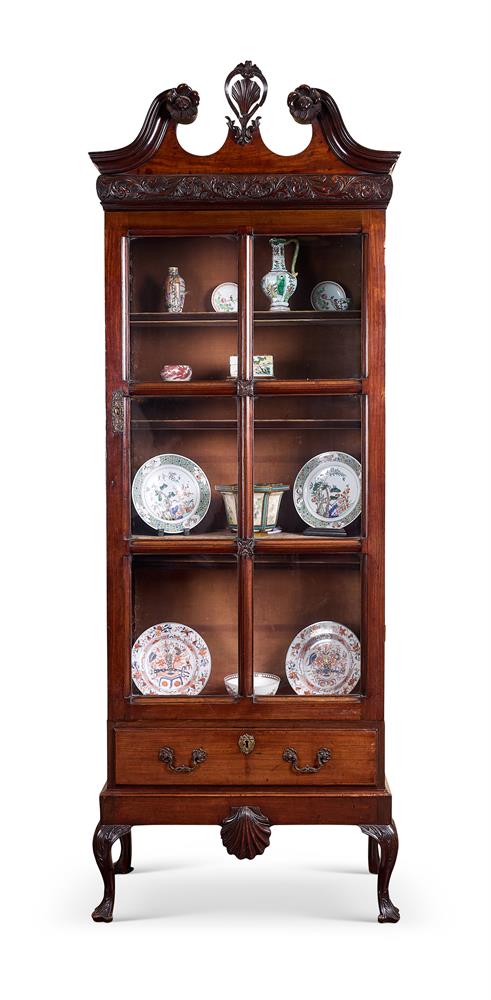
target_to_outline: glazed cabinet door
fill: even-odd
[[[254,419],[254,688],[257,699],[276,683],[278,698],[311,700],[313,711],[323,711],[322,703],[362,705],[369,692],[366,656],[368,565],[364,550],[366,527],[364,507],[365,482],[366,400],[362,391],[366,372],[366,238],[364,234],[295,235],[294,228],[282,235],[261,233],[254,236],[254,298],[253,359],[255,384]]]
[[[301,698],[300,718],[318,717],[360,720],[381,718],[383,648],[383,218],[369,211],[359,232],[335,232],[333,214],[328,232],[297,235],[293,211],[281,236],[262,228],[213,234],[213,212],[207,234],[192,235],[192,212],[186,222],[186,235],[166,235],[165,229],[128,230],[115,212],[108,222],[107,255],[108,413],[109,658],[112,718],[144,719],[145,705],[165,711],[183,700],[199,715],[201,699],[212,697],[225,707],[235,702],[271,705],[269,717],[281,719]]]
[[[128,235],[123,242],[126,256],[123,286],[123,366],[126,416],[123,450],[123,490],[122,533],[127,543],[123,587],[128,608],[128,625],[124,640],[123,698],[133,706],[213,697],[227,703],[239,695],[239,578],[235,535],[228,527],[237,511],[238,457],[240,450],[240,404],[237,400],[236,381],[240,343],[238,301],[240,242],[234,233],[217,236]],[[226,507],[224,496],[230,486],[236,491]]]

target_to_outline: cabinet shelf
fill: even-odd
[[[236,552],[236,536],[226,530],[201,534],[156,536],[131,536],[127,541],[131,554],[168,555],[201,553],[206,554],[223,554]],[[262,536],[255,536],[255,551],[259,554],[279,555],[284,554],[307,554],[318,553],[337,555],[359,553],[362,549],[362,540],[358,537],[330,538],[305,536],[301,534],[284,532],[280,535]]]
[[[361,394],[363,383],[361,378],[349,379],[278,379],[254,380],[254,395],[346,395]],[[179,396],[236,395],[236,381],[231,379],[217,380],[198,380],[186,382],[129,382],[128,389],[130,396],[149,396],[156,397]]]
[[[217,313],[209,311],[172,313],[162,312],[130,312],[130,322],[138,326],[183,325],[229,326],[238,324],[238,313]],[[361,320],[361,310],[351,310],[331,312],[321,312],[314,310],[293,310],[274,313],[268,310],[255,310],[254,315],[254,323],[261,326],[286,323],[303,324],[307,323],[316,325],[323,324],[355,323]]]
[[[174,419],[140,418],[131,420],[132,429],[136,431],[151,428],[155,430],[170,431],[189,431],[200,430],[204,431],[237,430],[237,421],[232,419]],[[255,431],[266,430],[282,431],[287,430],[322,430],[359,429],[361,425],[361,420],[323,419],[287,419],[256,419],[254,425]]]

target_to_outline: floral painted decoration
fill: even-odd
[[[145,630],[134,643],[132,651],[132,680],[139,692],[144,695],[191,696],[199,694],[208,681],[211,670],[211,657],[209,649],[201,635],[189,626],[177,623],[166,622],[156,624]]]

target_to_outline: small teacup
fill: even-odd
[[[349,306],[350,299],[341,297],[331,296],[330,300],[335,310],[340,311],[346,311]]]

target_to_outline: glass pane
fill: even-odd
[[[237,356],[237,317],[238,247],[237,238],[232,236],[200,237],[155,237],[131,238],[130,246],[130,379],[135,382],[159,382],[164,366],[186,366],[192,369],[191,380],[222,380],[230,376],[230,356]],[[184,282],[186,292],[180,302],[177,275],[173,274],[173,298],[165,289],[170,267]],[[186,377],[187,370],[180,377]]]
[[[255,237],[254,265],[255,279],[254,353],[258,357],[273,356],[274,376],[279,379],[335,379],[360,377],[362,372],[361,325],[362,291],[362,236],[308,236],[279,238]],[[298,257],[292,265],[298,242]],[[299,272],[292,280],[292,270]]]
[[[136,535],[160,535],[227,533],[227,519],[222,495],[215,487],[237,484],[237,405],[235,397],[144,397],[131,399],[131,514],[132,532]]]
[[[354,395],[324,396],[259,396],[255,402],[254,478],[257,510],[261,508],[262,496],[270,506],[271,512],[268,522],[256,520],[257,529],[273,534],[279,531],[300,534],[322,534],[328,530],[356,537],[361,532],[361,397]],[[293,488],[298,475],[297,490]]]
[[[359,556],[300,557],[257,554],[255,561],[254,598],[254,649],[255,671],[273,674],[280,678],[278,695],[307,696],[357,694],[363,690],[361,655],[361,569]]]
[[[144,555],[132,557],[133,607],[132,695],[162,696],[227,696],[224,677],[237,672],[237,569],[235,556],[201,555],[166,557]]]

